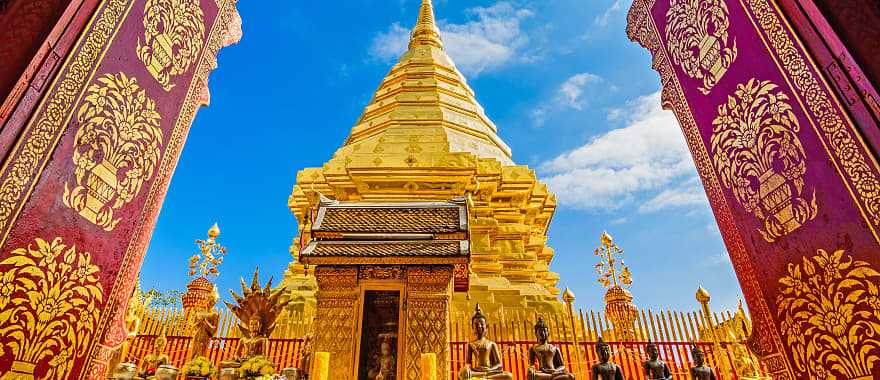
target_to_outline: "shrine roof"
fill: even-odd
[[[465,203],[464,199],[445,202],[409,202],[387,203],[351,202],[334,201],[324,198],[321,202],[312,228],[314,232],[366,233],[383,234],[429,234],[466,232],[468,223]]]
[[[349,264],[384,263],[392,261],[399,264],[414,263],[421,263],[425,264],[447,262],[451,263],[468,260],[468,242],[464,240],[429,240],[375,241],[324,241],[316,240],[309,243],[307,247],[301,251],[300,258],[304,263],[313,264],[336,264],[344,262]]]

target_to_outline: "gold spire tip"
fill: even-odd
[[[431,0],[422,0],[418,17],[417,22],[412,32],[409,48],[411,49],[417,46],[424,46],[428,45],[443,49],[443,45],[439,30],[436,25],[433,8]]]

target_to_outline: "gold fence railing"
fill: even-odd
[[[742,366],[750,363],[761,373],[757,359],[745,348],[744,341],[749,334],[744,312],[715,314],[710,315],[716,334],[708,326],[708,317],[699,311],[687,312],[641,310],[634,326],[635,339],[624,343],[603,312],[579,311],[571,315],[566,312],[542,315],[550,329],[552,342],[559,347],[569,369],[584,378],[589,378],[590,367],[597,361],[595,346],[600,336],[612,346],[614,362],[621,366],[628,378],[644,379],[641,363],[648,359],[644,349],[648,340],[655,342],[659,349],[661,358],[671,367],[674,379],[686,379],[692,363],[690,342],[695,342],[706,354],[706,362],[715,369],[720,379],[737,379],[748,369]],[[489,315],[488,337],[496,342],[502,351],[505,368],[513,373],[517,379],[524,379],[528,364],[528,349],[535,344],[534,326],[537,315],[522,313]],[[131,341],[127,361],[137,363],[151,351],[154,339],[164,328],[169,338],[165,352],[175,366],[182,367],[186,361],[191,338],[182,333],[183,313],[177,309],[151,309],[144,313],[139,335]],[[296,366],[300,363],[305,336],[311,332],[311,317],[300,314],[283,320],[270,341],[268,357],[281,368]],[[216,363],[235,358],[238,346],[237,319],[228,310],[220,311],[219,335],[210,342],[207,357]],[[464,364],[466,343],[473,338],[469,317],[453,315],[454,319],[450,324],[450,343],[448,353],[452,371],[456,371]]]

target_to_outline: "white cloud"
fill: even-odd
[[[567,106],[581,111],[583,103],[581,96],[583,94],[584,88],[588,83],[601,81],[601,78],[591,73],[584,72],[575,75],[566,80],[560,87],[559,94]]]
[[[621,10],[621,4],[620,0],[615,0],[614,3],[601,14],[594,19],[594,24],[603,27],[608,26],[609,20],[613,15]]]
[[[660,93],[656,92],[628,104],[629,112],[626,126],[597,136],[584,145],[541,164],[540,168],[545,180],[563,204],[586,210],[612,210],[627,206],[641,204],[642,212],[651,212],[672,207],[688,207],[701,203],[696,201],[698,193],[693,188],[700,185],[694,182],[696,170],[677,122],[673,114],[660,108]]]
[[[707,205],[708,207],[708,202],[704,190],[696,176],[694,176],[678,186],[664,190],[640,206],[639,211],[645,213],[649,213],[671,208],[684,208]]]
[[[478,7],[470,8],[465,12],[475,17],[475,20],[460,24],[447,23],[443,20],[438,22],[447,53],[456,62],[456,66],[466,75],[474,77],[482,73],[496,69],[519,59],[526,61],[531,59],[524,50],[530,39],[521,28],[521,22],[535,14],[527,9],[514,7],[510,2],[502,1],[490,7]],[[399,23],[393,23],[388,30],[377,35],[371,44],[370,53],[373,58],[386,62],[396,60],[407,48],[411,30],[402,27]]]
[[[587,72],[583,72],[571,76],[560,85],[553,97],[536,108],[530,115],[534,125],[540,127],[545,123],[548,114],[556,110],[563,108],[571,108],[580,111],[586,106],[586,102],[582,97],[588,85],[596,83],[603,82],[602,78],[594,74]],[[617,89],[612,85],[607,88],[612,91]]]
[[[395,59],[407,50],[410,37],[410,30],[402,27],[399,23],[395,22],[389,27],[388,31],[379,33],[372,41],[370,49],[370,55],[374,58],[383,61],[390,61]]]

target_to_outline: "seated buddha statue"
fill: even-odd
[[[692,343],[692,349],[691,351],[695,366],[690,371],[692,379],[697,380],[716,380],[713,369],[705,364],[705,355],[701,349],[696,345]]]
[[[479,306],[477,304],[475,314],[472,318],[472,325],[477,339],[467,344],[466,364],[459,373],[459,379],[466,380],[475,377],[493,380],[513,380],[512,373],[503,371],[503,364],[496,344],[485,337],[487,321]]]
[[[534,346],[529,349],[529,362],[530,366],[527,373],[527,380],[574,380],[575,376],[569,372],[566,368],[559,348],[549,343],[549,328],[542,317],[539,318],[534,328],[536,337],[539,344]]]
[[[248,322],[247,331],[243,331],[244,335],[240,340],[240,344],[238,354],[239,358],[248,358],[259,355],[265,355],[268,350],[268,337],[264,336],[261,330],[262,324],[260,318],[254,315]]]
[[[153,342],[153,351],[141,360],[140,377],[147,378],[155,376],[157,370],[160,366],[169,364],[169,360],[168,356],[164,354],[165,347],[167,343],[167,339],[163,331]]]
[[[653,342],[649,340],[646,349],[649,359],[649,360],[643,363],[643,368],[645,372],[647,380],[672,380],[671,371],[665,362],[659,358],[659,351],[657,346]]]
[[[610,362],[611,354],[610,346],[600,337],[596,346],[596,352],[599,358],[599,363],[594,364],[591,369],[591,380],[625,380],[621,369],[617,364]]]

